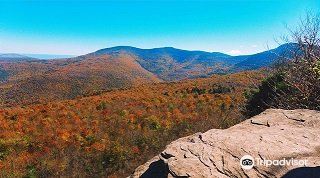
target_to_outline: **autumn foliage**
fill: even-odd
[[[212,128],[227,128],[241,121],[243,117],[240,111],[245,101],[243,92],[257,85],[265,75],[261,72],[243,72],[229,75],[215,75],[209,78],[189,80],[173,83],[146,84],[123,90],[114,90],[96,95],[84,97],[72,100],[56,101],[43,104],[30,105],[19,107],[4,108],[0,110],[0,177],[72,177],[123,177],[129,175],[135,167],[149,159],[155,154],[160,152],[166,144],[177,138],[197,132],[202,132]]]
[[[106,55],[94,56],[89,55],[81,56],[75,58],[55,60],[46,60],[24,61],[19,62],[11,61],[0,61],[0,107],[7,106],[16,106],[47,102],[52,100],[71,99],[81,96],[85,94],[103,90],[108,90],[120,88],[130,87],[137,84],[154,83],[161,81],[153,74],[141,67],[134,57],[126,54],[120,54],[115,56]],[[1,79],[1,71],[6,72],[5,79]]]

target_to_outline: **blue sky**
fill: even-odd
[[[257,1],[249,0],[207,1],[203,0],[195,1],[170,0],[155,1],[151,0],[143,1],[134,0],[130,1],[119,0],[109,1],[70,1],[34,1],[0,0],[0,53],[14,52],[19,53],[66,54],[76,55],[88,53],[99,49],[113,46],[126,45],[144,48],[150,48],[168,46],[184,49],[212,51],[218,51],[236,55],[260,52],[268,48],[277,46],[274,40],[287,32],[283,24],[294,27],[306,10],[319,12],[320,0],[281,0]]]

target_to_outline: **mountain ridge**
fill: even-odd
[[[231,56],[220,53],[211,53],[200,51],[192,51],[182,50],[170,47],[149,49],[146,50],[133,47],[124,46],[102,49],[95,52],[73,58],[61,59],[44,60],[25,58],[15,58],[0,60],[0,97],[4,98],[5,105],[28,101],[26,104],[38,102],[40,98],[46,98],[46,102],[56,99],[70,99],[87,94],[107,90],[130,87],[139,84],[178,81],[188,79],[201,78],[205,78],[215,74],[223,74],[234,73],[247,70],[254,70],[264,67],[268,67],[276,60],[278,55],[273,52],[280,53],[293,46],[288,45],[284,45],[270,51],[246,56]],[[24,99],[26,95],[28,99]]]
[[[22,61],[0,61],[0,98],[4,98],[4,105],[15,105],[15,103],[34,103],[44,99],[45,101],[49,101],[59,99],[70,99],[90,93],[99,91],[130,87],[138,84],[153,83],[157,83],[161,81],[152,73],[140,66],[132,56],[126,55],[117,56],[103,55],[98,56],[88,56],[84,59],[72,58],[74,59],[44,60]],[[23,98],[28,98],[27,100]]]
[[[34,60],[37,58],[34,58],[24,55],[16,53],[0,53],[0,61],[23,61],[30,60]]]
[[[143,49],[130,46],[116,46],[114,47],[101,49],[96,51],[82,56],[82,57],[89,56],[97,56],[106,54],[111,55],[124,53],[135,56],[137,58],[137,62],[145,69],[155,74],[164,81],[175,81],[190,78],[207,77],[213,74],[226,73],[231,73],[246,70],[252,70],[264,67],[268,67],[275,62],[282,56],[286,58],[291,55],[291,52],[296,50],[297,48],[296,44],[288,43],[279,46],[276,48],[250,55],[233,56],[219,52],[210,52],[195,50],[196,51],[186,50],[170,47],[153,48],[149,49]]]
[[[60,59],[76,57],[75,55],[56,54],[48,54],[34,53],[36,54],[28,53],[0,53],[0,60],[8,59],[15,59],[19,58],[24,59],[44,60],[56,59]]]
[[[220,52],[210,52],[202,50],[189,50],[177,48],[168,46],[169,47],[165,47],[147,48],[140,48],[132,46],[123,46],[119,45],[121,46],[117,46],[106,48],[100,49],[94,52],[93,53],[99,53],[111,50],[123,50],[127,49],[136,50],[144,50],[148,51],[161,50],[174,50],[178,51],[193,52],[204,53],[208,53],[212,54],[215,53],[227,56],[233,56]],[[91,54],[93,54],[92,53],[88,53]]]

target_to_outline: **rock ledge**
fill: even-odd
[[[224,130],[218,129],[213,129],[203,133],[197,133],[193,135],[179,139],[169,144],[163,152],[146,163],[138,167],[130,177],[140,177],[207,177],[292,177],[301,176],[306,174],[311,175],[316,177],[320,177],[320,158],[320,112],[311,110],[290,110],[270,109],[239,124]],[[251,155],[254,159],[258,158],[262,160],[275,160],[288,159],[307,160],[307,164],[301,167],[297,165],[276,166],[254,165],[253,169],[247,170],[243,169],[240,165],[240,158],[245,155]]]

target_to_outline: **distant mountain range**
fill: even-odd
[[[149,49],[142,49],[129,46],[120,46],[102,49],[85,55],[71,58],[63,58],[68,56],[66,55],[60,55],[61,58],[67,60],[85,60],[89,58],[106,55],[112,56],[114,58],[118,58],[124,55],[128,55],[136,60],[135,61],[145,69],[159,77],[161,80],[168,81],[174,81],[189,78],[207,77],[213,74],[220,74],[231,73],[246,70],[252,70],[270,66],[276,61],[283,57],[287,58],[291,56],[292,52],[297,50],[297,45],[292,43],[282,45],[276,48],[259,53],[250,55],[232,56],[218,52],[190,51],[168,47]],[[14,62],[17,61],[35,61],[41,59],[52,57],[53,58],[59,57],[59,55],[51,55],[35,54],[27,56],[19,54],[15,54],[0,54],[0,61]],[[43,58],[36,58],[37,56]]]
[[[179,80],[187,78],[207,77],[213,74],[225,73],[229,73],[246,70],[251,70],[269,66],[282,57],[290,57],[293,51],[297,51],[297,45],[292,43],[282,45],[277,48],[263,52],[251,55],[232,56],[218,52],[192,51],[178,49],[170,47],[147,49],[143,49],[127,46],[121,46],[103,49],[97,51],[83,56],[81,57],[105,55],[114,55],[128,54],[133,56],[142,67],[156,75],[163,80],[168,81]]]
[[[20,61],[33,60],[34,58],[26,56],[20,54],[12,53],[7,53],[5,54],[0,54],[0,61]]]
[[[70,55],[54,54],[22,54],[22,55],[34,58],[41,59],[59,59],[68,58],[77,57],[74,55]]]
[[[27,101],[31,103],[41,100],[49,101],[55,99],[69,99],[89,93],[94,93],[99,91],[127,87],[140,84],[155,83],[166,81],[175,81],[187,79],[207,77],[213,74],[224,74],[247,70],[252,70],[270,66],[282,56],[286,57],[290,57],[291,51],[297,49],[297,45],[293,44],[284,44],[277,48],[253,55],[233,56],[217,52],[192,51],[177,49],[169,47],[149,49],[142,49],[126,46],[121,46],[103,49],[84,55],[72,58],[45,60],[39,59],[17,54],[0,54],[0,98],[4,98],[7,103],[22,103],[18,101]]]
[[[46,59],[58,59],[67,58],[76,57],[73,55],[67,55],[45,54],[25,54],[7,53],[0,53],[0,60],[29,60]]]

